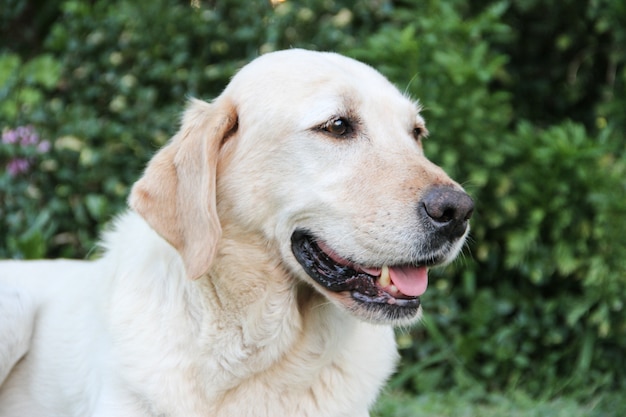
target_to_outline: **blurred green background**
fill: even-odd
[[[619,0],[399,0],[288,0],[278,3],[259,0],[134,1],[2,0],[0,22],[0,258],[89,257],[102,227],[124,208],[129,188],[153,153],[174,133],[187,96],[209,99],[218,95],[238,68],[263,52],[293,47],[336,51],[371,64],[422,104],[431,135],[425,143],[426,154],[465,186],[477,203],[470,242],[458,262],[432,274],[430,289],[423,299],[425,318],[421,324],[397,332],[403,360],[373,414],[380,416],[626,416],[626,306],[626,2]]]

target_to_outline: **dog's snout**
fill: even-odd
[[[435,187],[430,189],[423,198],[420,206],[426,217],[437,230],[451,238],[457,238],[463,235],[467,228],[467,222],[471,218],[474,208],[474,203],[471,197],[464,192],[446,186],[444,187]]]

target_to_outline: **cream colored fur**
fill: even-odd
[[[337,297],[325,293],[304,273],[291,252],[290,237],[296,227],[311,227],[323,233],[327,242],[353,259],[380,265],[406,258],[411,242],[421,237],[412,204],[428,186],[442,184],[458,186],[424,157],[420,144],[410,135],[413,126],[424,126],[417,107],[371,68],[338,55],[294,50],[265,55],[242,69],[215,102],[191,101],[178,133],[153,159],[131,192],[129,211],[119,217],[104,238],[102,256],[96,261],[4,261],[0,266],[0,417],[286,416],[367,416],[382,386],[394,370],[397,356],[392,323],[373,323]],[[343,112],[355,113],[366,134],[351,141],[326,136],[318,127]],[[455,256],[463,242],[459,242],[449,256]]]

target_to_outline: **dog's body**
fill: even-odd
[[[420,315],[419,297],[426,288],[426,268],[452,259],[458,252],[467,233],[472,204],[461,188],[424,157],[419,140],[425,129],[417,108],[371,68],[338,55],[294,50],[265,55],[243,69],[214,103],[194,101],[186,113],[179,133],[156,155],[130,195],[131,210],[121,216],[104,238],[104,255],[97,261],[0,262],[0,417],[107,416],[366,416],[382,385],[393,371],[397,357],[391,324],[410,323]]]
[[[119,232],[109,234],[105,243],[110,249],[102,259],[94,262],[68,261],[13,262],[2,267],[2,276],[11,276],[10,285],[28,293],[32,304],[38,308],[36,328],[28,355],[15,368],[0,392],[1,416],[237,416],[364,415],[381,384],[390,373],[396,358],[392,333],[388,327],[364,323],[335,309],[318,295],[302,301],[306,306],[299,306],[289,279],[268,265],[264,269],[245,271],[239,264],[225,265],[222,278],[239,282],[233,293],[208,280],[189,281],[176,251],[155,233],[136,214],[128,213],[118,223]],[[240,259],[262,259],[262,252],[250,245],[249,255],[237,248]],[[272,286],[272,292],[263,291],[259,286]],[[219,308],[220,303],[228,303],[228,309]]]

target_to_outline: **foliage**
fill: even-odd
[[[559,398],[551,400],[539,400],[532,398],[520,391],[512,391],[504,393],[487,393],[475,390],[454,390],[450,392],[436,392],[424,394],[418,397],[411,397],[405,393],[392,391],[383,394],[372,413],[373,417],[478,417],[608,417],[622,417],[626,411],[624,403],[620,401],[617,394],[602,393],[587,403],[580,403],[570,398]]]
[[[625,29],[618,23],[626,17],[626,8],[620,2],[568,0],[561,14],[556,1],[486,0],[467,3],[460,0],[325,0],[287,1],[274,7],[267,1],[201,1],[199,9],[177,0],[155,0],[150,2],[57,0],[46,3],[45,19],[40,19],[28,36],[0,45],[0,201],[0,257],[87,257],[101,226],[124,207],[128,189],[154,151],[173,134],[187,95],[210,99],[218,94],[239,66],[261,53],[293,46],[337,50],[372,64],[423,104],[431,136],[425,143],[426,153],[466,187],[477,203],[471,241],[462,260],[443,270],[431,272],[431,287],[424,297],[425,323],[398,334],[404,362],[391,386],[422,393],[454,385],[519,388],[548,397],[573,389],[592,398],[597,390],[626,387],[626,313],[621,297],[626,291],[626,163],[625,142],[626,74]],[[32,11],[34,2],[15,0],[12,11],[0,10],[0,34],[8,33]],[[585,58],[577,68],[575,83],[566,78],[579,47],[602,57],[596,62]],[[609,67],[612,78],[596,76]]]
[[[569,386],[590,389],[622,387],[624,383],[624,344],[625,336],[623,294],[625,289],[626,257],[624,239],[624,223],[615,219],[624,219],[626,206],[625,159],[615,161],[615,156],[589,138],[581,126],[568,122],[543,131],[523,123],[497,147],[503,154],[501,166],[484,168],[501,173],[499,177],[491,177],[485,187],[475,192],[480,212],[474,224],[474,263],[467,262],[443,280],[435,283],[434,304],[425,327],[438,348],[422,344],[414,346],[416,357],[428,358],[429,364],[421,364],[441,374],[441,367],[428,351],[437,350],[444,352],[438,361],[449,363],[456,382],[490,381],[494,385],[522,385],[536,393],[555,394]],[[423,389],[422,373],[413,368],[411,376]]]
[[[0,162],[6,168],[4,173],[0,174],[0,190],[14,189],[9,193],[0,191],[0,196],[4,196],[3,203],[0,207],[0,218],[6,219],[2,223],[2,231],[8,251],[15,253],[27,253],[34,258],[45,256],[45,239],[50,237],[45,231],[50,228],[45,225],[50,221],[49,209],[39,204],[32,204],[32,200],[39,199],[42,193],[40,185],[43,179],[38,173],[34,173],[28,180],[18,181],[19,177],[27,177],[39,163],[50,149],[50,142],[41,139],[35,130],[30,126],[26,127],[22,126],[12,130],[4,130],[0,144]]]
[[[33,43],[31,37],[13,40],[0,49],[0,124],[3,129],[14,129],[23,125],[32,125],[43,132],[51,132],[54,146],[49,156],[55,168],[44,172],[34,170],[22,181],[33,180],[32,186],[41,191],[29,197],[22,192],[24,185],[5,177],[5,187],[0,193],[8,201],[16,201],[16,207],[32,206],[37,213],[44,207],[49,219],[43,251],[47,256],[84,257],[90,252],[102,224],[124,208],[129,187],[139,175],[147,160],[173,133],[187,96],[209,99],[218,95],[238,68],[261,52],[294,45],[315,43],[331,48],[349,36],[357,37],[356,26],[363,32],[370,27],[378,14],[378,2],[358,1],[359,12],[352,13],[346,6],[350,1],[332,2],[325,6],[313,1],[299,5],[281,4],[274,11],[269,2],[233,0],[192,8],[189,3],[167,0],[138,3],[130,0],[85,2],[77,0],[47,2],[46,15],[59,15],[52,25],[46,19],[34,32],[48,31],[42,38],[43,52],[29,60],[27,51]],[[30,252],[24,246],[19,250],[5,242],[0,248],[0,256],[27,257],[41,256],[41,251]],[[33,3],[19,2],[12,12],[4,11],[3,19],[14,22],[24,18],[21,12],[32,10]],[[24,229],[5,217],[0,222],[0,235],[8,239]],[[0,30],[3,34],[14,25],[9,22]],[[305,28],[316,33],[311,37],[299,29]],[[34,176],[46,176],[43,181]],[[56,4],[57,10],[48,10]]]
[[[512,95],[495,87],[512,75],[505,69],[509,57],[489,46],[488,39],[509,36],[510,28],[500,23],[508,3],[494,2],[480,13],[463,18],[462,7],[442,2],[415,2],[405,13],[395,13],[401,24],[384,27],[353,53],[371,63],[387,63],[381,69],[424,102],[431,135],[425,145],[427,154],[463,182],[478,203],[473,223],[471,253],[462,261],[438,274],[424,300],[426,312],[425,328],[413,329],[413,340],[403,335],[405,365],[393,384],[421,392],[454,384],[474,385],[480,381],[494,388],[520,385],[537,394],[554,395],[564,389],[593,390],[625,386],[626,314],[622,297],[626,290],[626,159],[623,152],[624,134],[608,126],[591,136],[584,126],[566,119],[545,129],[517,117],[512,111],[515,101]],[[422,12],[417,17],[410,12],[420,5]]]
[[[615,122],[623,119],[622,112],[605,105],[616,100],[623,105],[626,97],[626,86],[623,79],[626,33],[623,23],[626,18],[626,4],[620,1],[610,0],[581,1],[577,0],[510,0],[501,22],[508,24],[512,30],[504,36],[499,34],[488,36],[493,48],[505,52],[510,58],[508,66],[510,76],[498,81],[509,91],[513,91],[513,104],[520,117],[529,118],[542,125],[557,123],[566,118],[581,122],[588,128],[605,125],[606,121]],[[478,13],[487,5],[493,4],[492,0],[473,0],[470,5]]]

